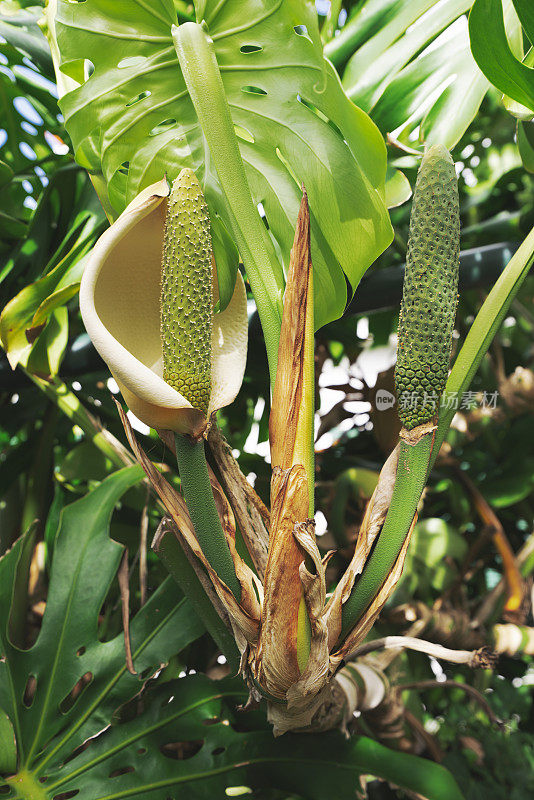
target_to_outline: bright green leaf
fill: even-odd
[[[502,0],[475,0],[469,18],[469,29],[472,53],[481,70],[492,83],[504,94],[534,111],[534,69],[521,62],[514,56],[507,38],[504,22]]]
[[[388,208],[392,208],[401,205],[409,199],[412,193],[411,185],[404,173],[394,168],[388,164],[386,179],[386,204]]]
[[[459,54],[456,65],[459,72],[460,78],[450,83],[426,114],[421,124],[421,130],[420,137],[427,145],[442,144],[450,150],[455,146],[473,121],[490,86],[489,82],[482,73],[475,62],[469,50],[465,49],[463,53]]]
[[[43,194],[21,250],[13,261],[12,270],[25,272],[26,261],[31,258],[34,271],[40,265],[44,275],[26,285],[5,306],[0,317],[0,337],[12,368],[20,363],[41,374],[57,374],[62,352],[57,339],[60,329],[67,332],[67,324],[65,304],[76,293],[88,253],[104,226],[103,215],[87,176],[58,172],[56,181],[52,182]],[[56,224],[63,236],[47,264],[48,251],[45,244],[51,233],[47,230],[42,232],[44,242],[40,241],[42,225],[51,225],[58,218]],[[29,363],[36,338],[41,351],[38,356],[39,367],[34,353],[32,368]],[[44,354],[49,351],[49,372],[43,364]],[[67,208],[53,208],[58,201],[67,204]]]
[[[373,109],[373,118],[383,132],[389,132],[401,127],[416,114],[423,116],[424,104],[433,93],[446,83],[451,74],[451,67],[464,52],[467,45],[467,35],[460,27],[455,37],[440,37],[420,55],[397,74],[395,78],[391,81]]]
[[[422,49],[470,7],[472,0],[447,0],[438,4],[431,0],[406,0],[397,6],[396,13],[391,20],[378,31],[374,38],[364,44],[349,61],[343,77],[343,83],[349,96],[359,105],[366,110],[373,109],[387,87],[400,71]]]
[[[29,372],[44,378],[57,376],[68,342],[68,312],[66,307],[62,306],[52,311],[42,331],[34,343],[30,345],[25,358],[21,357],[19,361],[23,362]]]
[[[315,273],[317,327],[340,315],[346,303],[345,273],[354,288],[365,270],[391,240],[391,229],[383,201],[386,162],[384,144],[370,120],[345,97],[332,66],[323,59],[314,4],[274,0],[224,3],[208,0],[197,7],[197,17],[205,19],[212,38],[254,201],[263,205],[270,232],[287,267],[301,195],[301,182],[307,187],[312,217],[312,251]],[[94,64],[95,70],[83,85],[62,97],[61,106],[81,164],[104,174],[112,203],[119,213],[141,188],[161,178],[165,172],[172,178],[183,166],[193,167],[201,180],[213,217],[217,212],[230,231],[231,213],[206,154],[205,143],[180,71],[171,36],[171,27],[176,18],[172,0],[163,0],[155,7],[137,1],[126,8],[113,0],[89,0],[77,4],[58,0],[55,27],[64,75],[79,76],[83,58]]]

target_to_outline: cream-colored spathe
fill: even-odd
[[[164,227],[169,187],[164,179],[142,191],[130,204],[116,221],[98,240],[88,261],[80,286],[80,309],[86,329],[95,347],[110,369],[128,406],[137,417],[151,427],[198,435],[205,428],[206,418],[179,393],[164,381],[162,375],[162,348],[160,336],[160,277]],[[247,315],[245,286],[239,272],[233,296],[226,310],[213,316],[211,394],[208,415],[232,402],[238,393],[244,374],[247,346]]]

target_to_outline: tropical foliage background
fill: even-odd
[[[262,709],[245,713],[236,710],[247,694],[149,546],[162,514],[129,450],[112,400],[118,389],[83,330],[76,296],[87,255],[112,215],[119,213],[141,184],[159,178],[175,121],[192,110],[178,100],[161,116],[145,119],[147,143],[128,164],[121,151],[121,130],[104,148],[91,121],[91,104],[58,103],[58,89],[48,43],[41,30],[42,5],[27,0],[1,0],[0,9],[0,333],[4,352],[0,364],[0,774],[20,776],[18,785],[0,785],[0,794],[22,798],[187,797],[328,798],[453,797],[452,773],[465,798],[523,798],[534,789],[532,592],[534,473],[533,277],[526,277],[458,409],[444,449],[432,473],[402,579],[371,635],[410,633],[461,649],[489,645],[501,650],[497,669],[475,671],[404,650],[375,657],[389,684],[384,703],[355,717],[350,740],[337,733],[272,737]],[[358,159],[337,162],[336,170],[345,171],[348,214],[358,213],[357,187],[374,181],[372,155],[358,142],[366,127],[342,92],[371,116],[387,146],[386,198],[395,235],[391,244],[387,220],[376,211],[378,246],[367,239],[359,222],[316,239],[319,329],[316,336],[318,533],[320,550],[338,549],[328,568],[332,584],[350,559],[358,526],[382,465],[398,436],[397,412],[376,408],[377,390],[393,391],[394,344],[413,184],[422,143],[440,141],[451,149],[458,173],[463,228],[456,341],[460,344],[495,280],[534,225],[534,49],[534,20],[529,0],[477,0],[468,21],[471,0],[317,0],[316,4],[285,1],[280,14],[303,13],[291,51],[291,69],[314,69],[305,46],[320,39],[332,65],[322,99],[312,77],[302,110],[307,116],[308,147],[298,153],[288,132],[280,164],[309,160],[311,208],[327,219],[329,193],[339,189],[319,158],[310,164],[320,122],[330,124],[332,153],[339,138],[354,139]],[[289,122],[276,108],[276,79],[264,90],[257,74],[237,102],[231,82],[228,94],[237,111],[249,180],[271,230],[273,253],[290,246],[299,193],[282,185],[282,173],[261,146]],[[258,314],[251,308],[246,379],[235,403],[219,415],[219,424],[256,491],[268,501],[270,468],[268,462],[269,371]],[[101,81],[100,67],[113,57],[100,15],[113,13],[127,25],[159,25],[171,6],[179,22],[194,16],[190,3],[137,4],[139,17],[128,18],[127,3],[68,2],[84,19],[83,32],[72,36],[72,50],[81,57],[89,39],[102,63],[82,64]],[[132,112],[120,125],[138,126],[143,92],[167,92],[164,78],[147,89],[127,55]],[[145,450],[178,487],[172,456],[155,434],[133,421]],[[226,243],[232,226],[228,205],[207,168],[205,193],[220,215],[220,239]],[[135,676],[127,670],[124,655],[124,575],[128,575],[130,631]],[[346,310],[347,282],[337,263],[358,245],[361,258],[348,280],[357,290]],[[258,90],[273,94],[269,120],[255,128],[251,112]],[[241,41],[221,36],[221,57],[247,59]],[[237,268],[237,257],[226,260],[221,299]],[[66,133],[64,118],[81,114],[75,142]],[[109,206],[104,211],[93,187],[107,182]],[[138,57],[160,59],[161,52],[146,51],[141,37]],[[239,2],[241,22],[258,5]]]

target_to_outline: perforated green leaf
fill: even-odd
[[[92,492],[63,511],[56,541],[45,615],[37,641],[29,650],[19,650],[11,642],[9,627],[13,592],[25,543],[22,538],[0,562],[0,646],[4,659],[0,664],[0,708],[6,712],[15,731],[18,769],[43,771],[48,763],[57,764],[85,740],[107,725],[118,706],[138,693],[144,684],[139,673],[150,672],[201,634],[205,630],[186,600],[177,601],[177,587],[169,577],[131,622],[131,635],[134,664],[139,674],[134,677],[126,670],[123,635],[101,643],[96,632],[98,616],[124,549],[108,537],[110,514],[124,492],[140,480],[143,473],[140,467],[130,467],[113,474]]]
[[[369,118],[345,97],[333,67],[323,58],[314,3],[297,0],[208,0],[196,4],[197,21],[205,20],[215,50],[254,201],[262,206],[280,257],[287,267],[301,195],[301,183],[306,185],[312,216],[312,251],[316,280],[316,326],[341,314],[346,301],[345,273],[354,288],[365,270],[391,240],[391,228],[383,201],[386,161],[383,141]],[[50,3],[49,22],[55,29],[61,57],[61,80],[83,81],[84,61],[88,80],[62,98],[61,106],[79,163],[98,173],[103,173],[115,213],[119,213],[140,189],[166,175],[173,180],[182,167],[193,167],[203,186],[213,223],[232,229],[227,201],[223,196],[172,45],[171,26],[178,21],[172,0],[119,2],[115,0],[90,0],[80,3],[58,0],[54,23],[54,3]]]
[[[453,776],[441,766],[428,760],[391,750],[366,737],[353,737],[348,741],[340,731],[316,735],[289,735],[274,740],[262,714],[239,713],[235,708],[246,700],[247,693],[241,680],[210,681],[204,676],[196,675],[160,685],[144,696],[144,712],[132,718],[132,708],[121,723],[113,725],[65,763],[52,764],[39,774],[22,774],[22,791],[8,793],[5,800],[50,800],[77,796],[81,800],[109,800],[116,798],[163,800],[170,798],[196,800],[250,795],[255,790],[283,790],[306,800],[330,800],[334,786],[336,800],[351,800],[360,775],[370,773],[424,796],[430,800],[463,800]]]

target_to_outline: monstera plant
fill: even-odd
[[[446,146],[457,142],[482,101],[491,79],[476,25],[482,9],[495,11],[489,0],[476,0],[471,22],[473,57],[465,51],[467,2],[361,3],[338,38],[319,26],[312,0],[130,0],[48,0],[40,23],[50,49],[62,116],[92,214],[75,219],[70,250],[55,254],[44,277],[19,292],[2,313],[0,332],[13,367],[18,363],[91,442],[115,472],[89,486],[91,492],[62,509],[53,503],[43,536],[49,561],[48,592],[40,624],[26,639],[21,633],[26,607],[19,588],[27,581],[38,530],[33,523],[0,561],[0,768],[5,798],[56,800],[127,797],[195,797],[252,795],[256,786],[313,799],[353,797],[359,776],[371,774],[429,800],[462,800],[456,781],[445,768],[350,734],[353,718],[382,704],[394,710],[397,702],[380,667],[361,658],[374,649],[410,648],[472,668],[491,668],[494,656],[484,647],[456,650],[409,637],[366,638],[400,580],[426,482],[455,412],[439,403],[442,395],[466,390],[533,260],[534,231],[523,242],[481,307],[449,372],[457,299],[460,237],[457,171]],[[363,275],[390,245],[394,235],[387,207],[407,198],[407,180],[388,164],[383,131],[427,88],[442,79],[450,81],[421,126],[421,153],[401,145],[419,165],[409,228],[395,376],[401,430],[380,473],[375,473],[353,549],[333,583],[327,568],[333,553],[320,551],[315,534],[315,334],[343,314]],[[259,316],[267,358],[264,381],[269,387],[270,508],[249,484],[218,426],[217,412],[238,401],[246,371],[247,339],[254,308]],[[78,287],[80,316],[122,399],[108,418],[122,422],[129,451],[87,411],[57,377]],[[128,550],[110,523],[115,507],[127,507],[136,491],[146,549],[149,502],[159,518],[150,553],[154,570],[165,576],[130,621]],[[462,91],[450,82],[452,67],[437,64],[449,52],[474,83],[455,125],[446,119]],[[42,334],[54,339],[53,322],[62,327],[56,360],[35,370],[34,346]],[[157,462],[136,434],[144,425],[176,458],[178,473]],[[123,634],[106,637],[106,621],[119,607],[107,601],[117,579]],[[510,586],[517,611],[523,587],[514,559],[504,548]],[[420,49],[460,19],[461,38]],[[210,636],[209,676],[191,674],[205,661],[201,636]],[[429,30],[407,30],[424,13],[431,12]],[[532,22],[523,2],[515,1],[526,31]],[[378,43],[376,22],[384,13],[389,20]],[[391,111],[404,91],[405,106]]]
[[[77,160],[93,174],[96,188],[113,218],[143,189],[166,173],[173,177],[185,166],[197,172],[209,207],[223,308],[230,298],[238,262],[226,250],[229,234],[235,238],[263,321],[271,362],[279,330],[282,292],[300,202],[301,184],[306,186],[313,214],[311,233],[314,255],[316,327],[341,315],[347,299],[346,276],[354,290],[366,269],[391,240],[392,232],[384,202],[386,162],[383,140],[369,118],[349,101],[331,64],[324,59],[313,2],[201,2],[195,5],[196,22],[179,25],[173,0],[152,6],[137,2],[125,7],[112,2],[49,2],[46,14],[48,33],[52,39],[62,112],[73,141]]]

